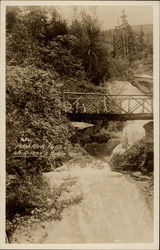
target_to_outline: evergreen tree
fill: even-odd
[[[137,36],[137,49],[138,57],[141,58],[143,57],[144,52],[146,48],[145,40],[144,35],[143,29],[141,24],[141,26],[140,31]]]
[[[84,10],[81,14],[81,20],[75,19],[72,23],[70,31],[72,35],[73,33],[79,40],[79,48],[77,51],[78,56],[81,58],[86,73],[88,77],[94,84],[99,85],[101,81],[103,81],[104,76],[108,74],[108,53],[105,40],[105,37],[101,31],[100,25],[98,20],[97,17],[86,13]]]
[[[113,41],[113,46],[114,54],[119,57],[122,57],[125,61],[128,60],[132,60],[136,52],[135,41],[135,37],[131,27],[128,22],[127,17],[126,13],[125,15],[125,11],[123,8],[122,14],[120,18],[121,22],[116,26],[114,30]]]

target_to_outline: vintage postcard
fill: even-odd
[[[0,216],[0,249],[131,249],[158,250],[159,182],[159,25],[159,1],[1,1],[1,137],[1,152],[0,186],[1,193]]]

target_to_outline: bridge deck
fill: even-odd
[[[73,121],[83,121],[100,120],[109,120],[118,121],[135,120],[153,120],[153,114],[145,114],[147,115],[139,114],[133,114],[132,116],[129,114],[108,114],[104,113],[99,114],[83,113],[67,113],[68,118]]]

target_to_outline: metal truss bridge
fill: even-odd
[[[63,92],[61,95],[61,99],[63,102],[64,108],[67,115],[70,119],[75,121],[98,120],[148,120],[153,119],[153,96],[148,94],[142,95],[112,95],[97,93]]]

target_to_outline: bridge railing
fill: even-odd
[[[104,113],[115,114],[153,114],[153,99],[152,95],[110,95],[98,93],[87,93],[67,92],[63,92],[61,96],[61,97],[63,101],[65,112],[70,113],[89,113],[100,114]]]

